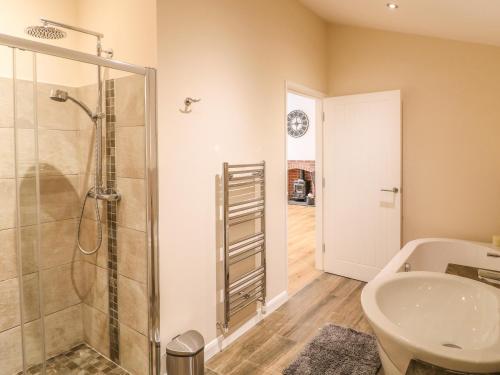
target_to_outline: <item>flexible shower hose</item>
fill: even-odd
[[[97,252],[101,246],[102,242],[102,225],[99,207],[98,192],[100,186],[97,175],[98,163],[103,162],[99,160],[98,143],[98,139],[101,135],[99,134],[101,130],[96,121],[95,124],[95,155],[94,186],[89,189],[86,194],[82,205],[78,227],[77,238],[77,244],[79,249],[83,254],[87,255],[91,255]],[[81,227],[86,204],[92,190],[94,190],[95,214],[97,221],[98,232],[97,235],[97,243],[95,247],[90,251],[85,249],[80,242]]]

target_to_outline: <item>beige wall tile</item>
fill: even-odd
[[[20,221],[20,225],[23,227],[37,224],[37,190],[36,181],[35,177],[28,177],[26,178],[22,178],[18,180],[19,208]]]
[[[45,222],[75,218],[79,216],[79,211],[78,176],[44,176],[40,178],[40,201],[41,221]]]
[[[16,80],[16,128],[34,129],[34,85],[33,81],[23,80]]]
[[[0,197],[2,197],[2,204],[0,204],[0,230],[3,229],[14,228],[16,224],[16,196],[15,179],[0,179]]]
[[[141,178],[145,178],[145,127],[135,126],[133,127],[118,127],[116,133],[116,171],[118,177]]]
[[[82,306],[82,303],[47,316],[45,318],[46,357],[48,358],[63,352],[83,342]]]
[[[129,229],[118,225],[117,231],[118,255],[118,270],[120,274],[140,282],[145,283],[147,282],[147,249],[146,236],[145,232]]]
[[[80,277],[79,270],[70,264],[60,266],[42,271],[42,286],[44,309],[45,314],[50,314],[80,303],[81,300],[77,292],[78,284]]]
[[[79,163],[80,173],[93,174],[95,170],[95,128],[91,126],[87,126],[82,128],[79,132],[78,142],[79,154]],[[104,155],[104,148],[103,153]]]
[[[108,311],[108,271],[105,269],[83,261],[84,267],[84,274],[86,290],[87,292],[84,299],[85,303],[105,313]]]
[[[39,270],[38,265],[38,255],[37,251],[38,243],[38,226],[27,226],[21,228],[21,255],[22,271],[24,275],[36,272]]]
[[[20,324],[19,297],[19,285],[18,278],[12,279],[0,282],[0,331],[6,330]]]
[[[75,246],[77,230],[77,221],[73,219],[46,223],[41,224],[40,228],[41,234],[40,259],[40,267],[43,269],[61,265],[69,263],[74,260],[77,255]]]
[[[77,190],[79,178],[77,175],[69,175],[65,176],[40,176],[40,195],[38,200],[36,181],[35,177],[21,178],[18,184],[20,204],[19,207],[20,213],[21,226],[35,225],[37,222],[37,204],[40,204],[40,222],[50,222],[74,218],[78,217],[80,204]],[[0,181],[0,190],[1,188],[1,180]]]
[[[0,78],[0,127],[13,127],[13,80],[9,78]]]
[[[60,89],[68,91],[70,95],[75,96],[75,90],[67,87],[61,86],[51,85],[43,83],[38,83],[38,104],[37,108],[38,124],[39,128],[51,129],[74,130],[78,130],[77,115],[77,111],[81,110],[73,103],[69,101],[65,102],[57,102],[50,99],[50,90],[53,88]]]
[[[16,277],[17,273],[17,266],[16,243],[16,232],[13,228],[8,230],[0,230],[0,281],[10,279]]]
[[[37,159],[35,143],[35,133],[34,129],[16,128],[16,149],[17,166],[18,170],[17,173],[19,178],[26,177],[32,177],[36,175],[36,165]]]
[[[0,178],[15,178],[15,163],[14,140],[14,128],[0,128]]]
[[[122,324],[120,324],[120,352],[121,366],[135,375],[147,375],[149,368],[148,341],[146,337]]]
[[[75,94],[77,98],[88,106],[94,112],[96,107],[98,94],[97,89],[97,84],[93,84],[76,88]],[[77,110],[77,119],[79,127],[82,130],[88,127],[92,127],[93,124],[89,118],[84,111]]]
[[[83,316],[84,338],[86,342],[104,355],[109,356],[109,325],[108,316],[100,311],[83,303]]]
[[[131,126],[144,125],[145,121],[144,114],[144,77],[137,75],[132,75],[120,78],[115,80],[115,103],[116,123],[120,126]]]
[[[40,318],[40,310],[39,287],[39,276],[38,272],[31,274],[23,276],[23,282],[22,286],[23,292],[23,319],[24,323],[33,321]]]
[[[34,88],[33,81],[17,80],[16,83],[16,128],[30,129],[34,129],[35,117],[35,109],[34,105],[35,101]]]
[[[81,228],[80,242],[82,246],[86,249],[91,249],[97,246],[97,226],[95,221],[89,219],[83,218]],[[101,246],[95,254],[91,255],[84,255],[80,254],[80,259],[87,262],[98,265],[103,268],[107,268],[107,226],[104,221],[102,225],[102,241]],[[105,221],[104,216],[103,215],[103,220]],[[91,200],[90,203],[94,203]]]
[[[125,227],[141,231],[145,231],[146,225],[146,200],[145,181],[141,179],[118,178],[117,184],[118,190],[121,194],[121,199],[118,205],[118,223]]]
[[[40,319],[33,321],[28,323],[24,325],[24,341],[26,357],[27,366],[31,366],[42,363],[43,357],[43,333]]]
[[[146,285],[119,275],[118,278],[118,304],[119,318],[120,322],[143,334],[147,334],[148,322],[148,302]]]
[[[40,173],[48,175],[63,175],[78,174],[80,169],[79,158],[78,131],[50,130],[40,129],[38,133],[39,157]]]
[[[22,370],[22,340],[20,326],[0,333],[0,353],[3,353],[0,357],[0,375],[12,375]]]
[[[86,263],[78,259],[70,264],[72,281],[75,292],[79,298],[82,303],[87,296],[89,292],[89,287],[88,289],[85,275],[85,271]]]

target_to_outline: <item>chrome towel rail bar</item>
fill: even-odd
[[[260,246],[262,245],[259,245],[245,251],[239,254],[234,255],[230,256],[230,265],[232,265],[241,261],[249,258],[263,252],[265,250]]]
[[[264,198],[263,197],[259,197],[257,198],[251,199],[238,202],[233,203],[229,205],[230,208],[253,203],[256,202],[263,202],[264,200]]]
[[[235,241],[229,243],[229,247],[233,246],[245,241],[253,239],[256,237],[260,237],[264,235],[263,231],[258,233],[256,233],[245,236]]]
[[[233,208],[229,210],[230,215],[232,213],[240,212],[257,208],[261,207],[265,204],[264,203],[263,201],[258,203],[244,206],[236,206],[241,208]]]
[[[232,221],[228,223],[229,227],[231,227],[242,224],[247,222],[256,220],[262,218],[264,218],[264,215],[261,213],[257,213],[250,217],[246,218],[242,218],[238,220]],[[231,218],[229,219],[233,219],[235,218]],[[244,215],[247,216],[249,215]]]
[[[248,240],[249,241],[243,242],[239,242],[242,243],[229,249],[229,254],[231,255],[239,250],[244,248],[250,245],[257,243],[261,243],[264,241],[264,237],[262,235],[256,236],[254,236],[256,237]]]
[[[224,226],[224,321],[220,323],[225,333],[229,330],[230,318],[254,303],[260,302],[261,310],[265,311],[266,287],[266,243],[265,220],[265,162],[248,164],[233,164],[223,163],[224,216],[223,214]],[[247,269],[245,273],[241,275],[241,269]],[[253,233],[241,235],[245,231]],[[239,226],[237,233],[235,226]],[[253,257],[255,262],[249,261]],[[244,223],[250,223],[243,227]],[[243,260],[249,260],[243,264]]]

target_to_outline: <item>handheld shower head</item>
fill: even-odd
[[[52,89],[50,93],[50,99],[51,99],[58,102],[66,102],[68,98],[68,94],[66,91],[58,89]]]
[[[50,92],[50,99],[55,101],[58,102],[66,102],[68,99],[76,104],[82,109],[83,109],[90,118],[95,124],[97,117],[97,116],[93,114],[89,107],[85,104],[69,95],[67,91],[62,90],[58,89],[52,89]]]

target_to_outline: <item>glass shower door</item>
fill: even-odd
[[[145,106],[145,76],[102,68],[102,114],[97,114],[98,90],[96,65],[0,46],[0,192],[0,244],[0,375],[58,373],[66,375],[75,371],[150,374],[151,316],[149,300],[150,284],[146,202],[148,185],[146,167],[147,136]],[[103,193],[118,192],[121,198],[117,201],[98,200],[99,218],[94,209],[94,199],[89,198],[85,210],[81,210],[85,196],[95,183],[97,143],[100,139],[102,146],[102,157],[97,163],[102,166]],[[102,236],[102,242],[96,254],[84,255],[76,245],[78,232],[82,249],[92,249]],[[54,90],[63,90],[72,100],[54,100]],[[92,115],[102,116],[102,132],[98,133]],[[91,117],[76,102],[84,103],[93,112]]]

